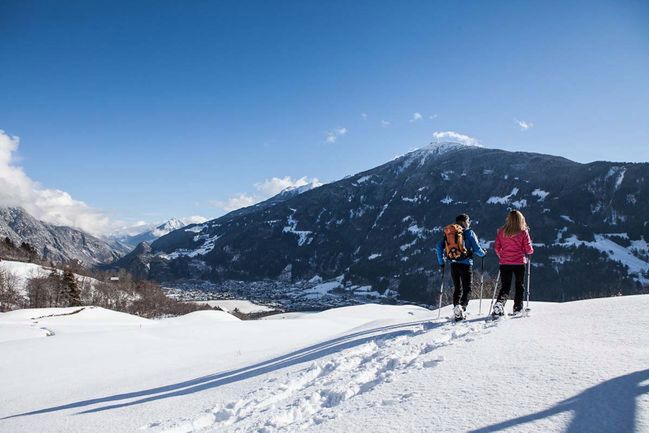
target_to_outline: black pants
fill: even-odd
[[[460,304],[466,309],[471,291],[472,285],[472,266],[467,264],[453,263],[451,265],[451,274],[454,286],[453,301],[453,306]]]
[[[501,287],[498,297],[498,301],[505,303],[509,297],[512,280],[513,278],[515,285],[514,312],[523,309],[525,269],[525,265],[500,265]]]

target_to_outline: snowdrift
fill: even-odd
[[[557,304],[533,303],[532,316],[486,323],[477,313],[478,301],[471,301],[468,321],[455,324],[443,319],[451,313],[447,306],[438,322],[437,312],[411,306],[362,305],[309,314],[289,314],[274,320],[240,321],[218,312],[200,312],[174,319],[147,320],[99,309],[47,311],[22,311],[0,314],[0,390],[0,432],[113,432],[117,431],[164,432],[346,432],[362,430],[376,432],[620,432],[649,433],[649,294]],[[48,337],[24,336],[43,327],[53,333]]]

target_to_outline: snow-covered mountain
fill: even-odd
[[[316,180],[312,180],[312,181],[304,185],[287,187],[274,197],[273,196],[273,201],[283,201],[303,193],[309,191],[322,185],[322,183]]]
[[[149,320],[100,308],[50,308],[0,313],[0,372],[0,430],[15,433],[84,432],[205,433],[266,432],[346,433],[355,431],[384,432],[649,433],[649,313],[649,295],[599,299],[557,304],[532,302],[532,316],[485,323],[475,300],[469,304],[469,321],[454,324],[443,318],[452,313],[449,306],[442,310],[442,320],[437,320],[437,312],[414,306],[361,305],[314,313],[285,314],[257,321],[241,321],[223,311],[202,311],[171,319]]]
[[[134,235],[125,235],[112,237],[114,240],[132,249],[142,242],[150,243],[163,236],[175,230],[185,227],[187,224],[176,218],[172,218],[159,225],[146,228],[146,230]]]
[[[214,286],[226,289],[234,282],[275,281],[287,287],[297,287],[315,277],[326,280],[341,278],[341,288],[367,286],[380,293],[388,289],[398,292],[401,298],[429,302],[435,298],[434,289],[440,282],[432,247],[440,239],[443,226],[453,221],[457,213],[468,212],[473,220],[473,227],[485,245],[490,246],[509,208],[520,208],[527,216],[536,250],[533,269],[534,299],[565,300],[622,293],[638,293],[649,281],[649,164],[600,162],[582,164],[559,157],[534,153],[505,151],[455,143],[436,143],[405,155],[378,167],[314,189],[279,202],[270,201],[233,212],[215,220],[174,231],[152,243],[150,252],[133,258],[155,280],[176,283],[181,280],[208,281]],[[485,260],[485,269],[495,277],[497,264],[492,251]]]
[[[86,265],[93,265],[111,262],[126,253],[128,249],[93,236],[78,229],[65,226],[57,226],[39,221],[33,217],[22,208],[18,207],[0,207],[0,238],[8,237],[17,245],[26,242],[33,246],[42,258],[57,263],[77,260]]]

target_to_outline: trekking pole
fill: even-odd
[[[479,315],[481,315],[481,308],[483,295],[484,279],[484,257],[482,257],[481,260],[481,273],[480,290],[479,309]]]
[[[495,281],[493,293],[490,306],[488,315],[491,315],[494,303],[496,297],[496,293],[498,285],[500,278],[500,270],[499,270],[496,281]]]
[[[436,319],[440,319],[441,315],[442,299],[443,292],[444,286],[445,266],[442,266],[442,280],[440,288],[439,297],[438,314],[438,318]]]
[[[527,285],[526,306],[526,311],[530,311],[529,305],[530,291],[531,268],[531,256],[528,256],[528,266]]]

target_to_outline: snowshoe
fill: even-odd
[[[531,310],[528,308],[521,308],[516,310],[514,310],[510,315],[509,313],[509,317],[515,318],[522,317],[528,317]]]
[[[456,322],[459,321],[466,319],[466,314],[463,307],[460,305],[456,305],[454,308],[453,312],[454,314],[454,318]]]
[[[492,318],[497,319],[503,316],[504,316],[505,312],[504,310],[504,306],[502,302],[496,302],[493,307],[492,312]]]

